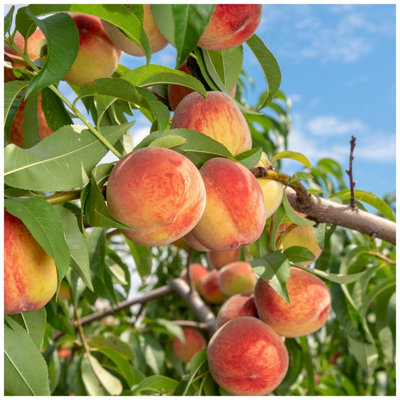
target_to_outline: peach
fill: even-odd
[[[205,188],[199,171],[191,161],[176,151],[164,148],[149,147],[135,150],[123,157],[113,169],[109,177],[107,189],[107,199],[108,207],[112,215],[123,223],[132,228],[132,230],[123,230],[124,234],[134,242],[147,246],[157,246],[172,243],[193,229],[200,219],[205,207]]]
[[[79,86],[90,83],[97,79],[111,76],[117,68],[121,54],[121,50],[117,48],[107,35],[103,27],[99,18],[93,16],[81,14],[70,14],[76,24],[79,34],[79,49],[78,54],[70,70],[64,78],[68,83]]]
[[[202,280],[208,275],[209,271],[207,268],[202,265],[198,263],[194,263],[189,265],[189,271],[192,282],[197,291],[200,291],[200,288]],[[188,282],[187,271],[185,270],[183,277],[183,279],[187,282]]]
[[[228,295],[232,295],[237,294],[251,292],[254,288],[257,279],[252,269],[250,264],[247,262],[238,261],[229,264],[223,267],[219,272],[219,284],[221,291]]]
[[[214,379],[220,386],[231,394],[245,396],[249,395],[260,396],[269,393],[277,387],[283,379],[287,371],[289,358],[287,350],[282,340],[274,330],[257,318],[245,316],[241,316],[230,320],[217,330],[210,340],[208,347],[208,360],[210,372]]]
[[[181,100],[189,94],[193,92],[193,90],[187,87],[181,85],[173,84],[169,84],[168,87],[168,100],[170,108],[174,112]],[[195,68],[194,64],[195,62],[193,58],[189,57],[178,69],[179,70],[186,73],[186,74],[194,76],[195,74]],[[234,86],[229,94],[234,98],[236,90],[236,86]]]
[[[215,251],[225,251],[254,242],[262,233],[266,219],[265,214],[265,206],[262,191],[254,175],[242,165],[231,160],[217,157],[207,160],[203,165],[200,170],[206,189],[206,206],[203,214],[199,222],[190,233],[202,246]]]
[[[172,344],[173,350],[178,359],[185,363],[189,362],[195,354],[202,350],[206,348],[206,343],[204,337],[198,330],[191,328],[182,328],[185,339],[185,344],[179,338],[174,338]]]
[[[312,226],[297,226],[290,224],[288,229],[282,232],[279,237],[278,240],[282,249],[285,250],[291,247],[295,246],[299,246],[304,247],[311,251],[315,256],[313,260],[309,261],[305,261],[300,264],[305,265],[309,265],[316,261],[320,255],[323,250],[320,248],[314,233]]]
[[[219,271],[215,270],[210,271],[206,277],[204,277],[201,283],[199,292],[204,298],[207,302],[217,304],[224,302],[227,298],[226,294],[222,292],[220,288],[218,279]]]
[[[24,117],[24,113],[26,102],[22,100],[18,109],[15,115],[10,129],[9,136],[9,143],[13,143],[19,147],[24,148],[24,134],[23,129]],[[38,111],[38,124],[39,136],[41,140],[48,136],[53,132],[48,125],[44,112],[41,105],[41,93],[39,96],[37,113]]]
[[[262,4],[217,4],[209,22],[198,43],[199,47],[209,50],[224,50],[239,46],[253,35],[261,21],[262,13]]]
[[[42,46],[46,43],[46,39],[42,31],[37,28],[32,35],[28,38],[27,45],[27,54],[29,58],[33,61],[37,60],[40,56]],[[23,52],[25,45],[25,40],[23,36],[17,31],[14,38],[14,41],[17,47]]]
[[[249,293],[245,294],[237,294],[232,296],[225,301],[219,311],[217,315],[216,324],[217,322],[217,329],[232,319],[242,316],[246,316],[257,317],[257,312],[254,300],[254,295]]]
[[[168,42],[159,30],[151,12],[150,4],[144,4],[143,7],[144,14],[143,25],[144,30],[147,35],[152,53],[158,52],[167,46]],[[102,23],[105,31],[116,46],[126,53],[135,56],[144,56],[145,54],[142,48],[137,45],[130,39],[116,26],[106,21],[102,20]]]
[[[224,266],[228,264],[238,260],[240,256],[240,247],[227,251],[209,251],[206,256],[209,263],[212,267],[216,269],[220,269]]]
[[[184,236],[184,239],[187,245],[192,248],[198,251],[206,252],[210,250],[198,242],[191,232],[190,232]]]
[[[290,304],[273,290],[269,283],[261,278],[258,279],[255,289],[255,301],[259,317],[262,320],[274,329],[278,334],[288,337],[297,337],[309,334],[321,328],[327,319],[331,305],[331,296],[328,288],[322,280],[310,273],[301,269],[295,267],[291,267],[291,275],[286,283]]]
[[[4,209],[4,313],[9,314],[20,313],[34,311],[38,310],[47,304],[56,292],[58,279],[56,266],[52,257],[48,255],[35,239],[27,228],[20,219],[10,214]]]
[[[209,91],[206,98],[196,92],[193,92],[184,97],[178,104],[171,122],[171,129],[178,128],[184,128],[198,131],[208,136],[221,143],[234,155],[251,149],[252,145],[251,135],[246,121],[235,101],[228,95],[222,92],[213,91]]]

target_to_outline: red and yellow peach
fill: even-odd
[[[223,267],[219,272],[219,276],[218,278],[221,291],[228,295],[234,295],[236,294],[252,292],[257,280],[249,262],[238,261],[229,264]]]
[[[230,320],[238,317],[243,316],[257,317],[257,312],[254,300],[254,295],[249,293],[243,294],[237,294],[230,297],[223,303],[217,315],[216,324],[217,322],[217,329]]]
[[[204,277],[201,283],[199,292],[208,303],[218,304],[224,302],[227,298],[226,294],[222,292],[220,288],[218,279],[219,271],[215,270],[209,272],[207,276]]]
[[[204,337],[198,330],[191,328],[182,328],[185,339],[185,344],[179,338],[174,338],[172,344],[173,350],[178,359],[186,363],[190,362],[193,356],[200,351],[206,348],[206,343]]]

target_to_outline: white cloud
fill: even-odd
[[[332,115],[322,115],[316,117],[312,119],[307,122],[307,128],[309,132],[315,135],[327,136],[332,135],[338,135],[353,134],[366,131],[365,125],[361,121],[357,120],[342,120]]]

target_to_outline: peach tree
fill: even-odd
[[[4,385],[5,395],[267,395],[393,395],[395,391],[395,202],[354,187],[352,160],[357,155],[356,138],[350,138],[348,167],[345,172],[334,159],[324,158],[312,166],[306,155],[286,146],[290,128],[290,101],[280,89],[281,74],[277,60],[256,33],[263,5],[154,4],[150,5],[33,5],[11,8],[4,19]],[[255,105],[245,101],[249,88],[243,49],[246,45],[264,73],[265,89]],[[176,49],[176,69],[151,63],[152,53],[162,50],[168,43]],[[138,116],[149,120],[149,133],[135,146],[132,141]],[[123,52],[144,61],[141,66],[131,69],[119,62]],[[283,158],[298,162],[298,172],[289,175],[281,168]],[[67,98],[61,82],[67,82],[74,98]],[[111,153],[118,161],[104,161]]]

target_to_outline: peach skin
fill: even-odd
[[[257,317],[257,312],[254,300],[254,295],[249,293],[243,294],[237,294],[230,297],[223,303],[217,315],[217,328],[221,327],[221,326],[232,319],[242,316],[246,316]]]
[[[209,251],[206,256],[210,266],[216,269],[220,269],[224,266],[232,262],[237,261],[239,260],[240,254],[240,247],[227,251],[220,252],[218,251]]]
[[[247,262],[238,261],[229,264],[223,267],[219,272],[219,276],[218,278],[221,291],[228,295],[232,295],[236,294],[252,292],[256,283],[256,277],[251,267],[251,265]]]
[[[226,294],[222,292],[219,286],[218,277],[219,271],[215,270],[209,272],[207,276],[204,277],[201,283],[199,292],[207,302],[217,304],[224,302],[227,298]]]
[[[206,348],[206,343],[204,338],[202,334],[198,330],[191,328],[183,328],[183,331],[185,339],[185,343],[181,342],[181,340],[174,337],[172,345],[174,352],[178,359],[185,363],[188,363],[196,353]]]

